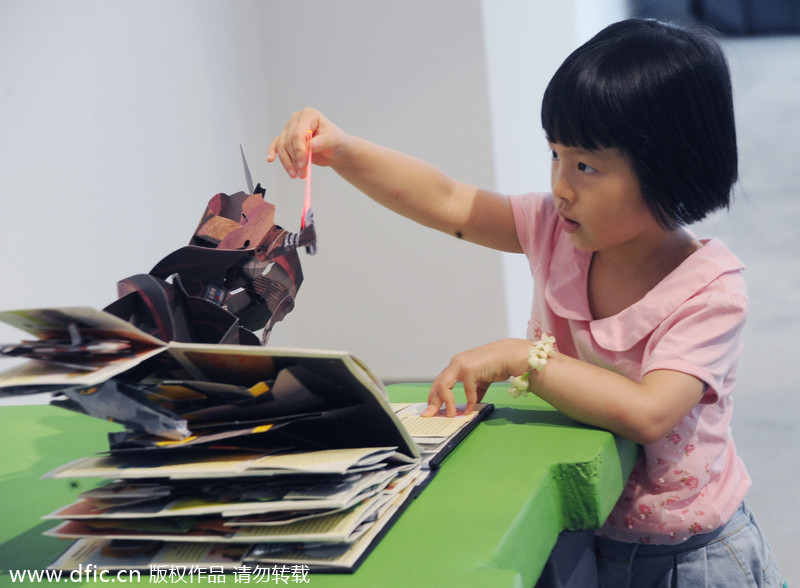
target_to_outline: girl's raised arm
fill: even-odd
[[[385,207],[421,224],[472,242],[503,251],[522,252],[517,238],[511,206],[508,197],[457,181],[423,161],[345,133],[316,110],[307,108],[293,115],[282,132],[271,143],[267,159],[271,162],[279,158],[290,177],[305,177],[309,144],[313,154],[313,163],[330,167],[351,184]]]

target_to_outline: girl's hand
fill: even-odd
[[[446,415],[452,417],[457,413],[452,389],[457,382],[463,382],[467,403],[463,414],[470,414],[483,398],[490,383],[507,380],[510,376],[518,376],[529,370],[527,362],[531,342],[525,339],[505,339],[462,352],[454,356],[449,364],[434,381],[428,399],[428,406],[421,416],[433,416],[439,412],[443,403],[446,407]]]
[[[267,162],[273,162],[276,158],[280,160],[287,172],[292,178],[305,178],[308,161],[308,149],[310,144],[313,155],[313,164],[325,166],[333,165],[337,155],[348,140],[348,136],[328,120],[317,110],[310,108],[306,108],[293,114],[281,133],[273,139],[268,149]],[[309,134],[311,139],[309,144]]]

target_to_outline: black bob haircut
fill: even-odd
[[[549,141],[583,149],[617,148],[629,159],[640,182],[643,196],[651,212],[661,225],[671,229],[700,220],[713,210],[729,207],[732,187],[738,176],[737,149],[731,83],[727,60],[711,32],[703,29],[691,30],[649,19],[634,18],[610,25],[571,54],[556,72],[545,92],[542,105],[542,124]]]

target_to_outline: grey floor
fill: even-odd
[[[732,208],[692,228],[699,235],[721,238],[747,266],[745,275],[750,293],[751,311],[735,396],[733,430],[738,449],[754,481],[747,499],[777,555],[780,565],[790,585],[800,585],[800,436],[800,385],[798,341],[800,329],[800,179],[800,36],[731,39],[724,42],[733,76],[740,156],[740,181]]]

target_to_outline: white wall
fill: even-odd
[[[33,306],[72,305],[103,306],[116,298],[116,281],[134,273],[145,272],[163,255],[187,242],[208,198],[217,191],[240,189],[243,185],[237,142],[250,136],[251,113],[240,107],[248,98],[241,90],[252,76],[245,66],[260,51],[243,32],[254,27],[242,13],[230,10],[226,4],[211,1],[129,2],[20,0],[0,3],[0,197],[3,201],[0,216],[0,307],[6,309]]]
[[[233,193],[244,188],[237,144],[245,143],[255,180],[262,182],[278,208],[278,223],[297,229],[304,187],[263,161],[268,143],[294,108],[316,105],[347,130],[422,157],[460,179],[510,192],[547,188],[547,154],[538,124],[539,102],[546,78],[584,33],[586,17],[596,21],[598,3],[578,0],[563,3],[457,0],[259,2],[255,0],[118,0],[3,0],[0,11],[0,309],[74,305],[104,306],[116,297],[116,280],[148,270],[157,260],[188,241],[208,199],[218,191]],[[525,271],[510,269],[504,284],[502,256],[421,228],[380,209],[326,169],[314,172],[313,198],[319,235],[319,254],[301,259],[306,277],[294,311],[274,331],[271,345],[341,348],[356,353],[386,379],[429,379],[459,350],[507,335],[507,322],[524,325],[530,302],[516,281]],[[18,339],[21,333],[0,326],[0,342]],[[606,0],[611,15],[624,2]]]

